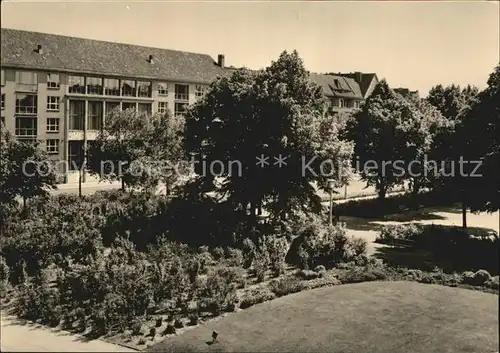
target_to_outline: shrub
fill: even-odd
[[[244,265],[243,263],[244,268],[248,268],[251,266],[256,254],[257,249],[254,243],[251,239],[247,238],[245,238],[242,243],[244,261]]]
[[[41,272],[34,278],[25,283],[20,285],[18,299],[16,302],[15,310],[18,316],[34,321],[40,319],[43,323],[50,324],[53,326],[57,326],[62,318],[62,311],[59,302],[59,297],[56,290],[51,287],[47,272],[45,270]]]
[[[221,247],[215,247],[212,252],[213,256],[216,261],[222,261],[225,257],[225,252],[223,248]]]
[[[179,329],[184,327],[184,322],[183,324],[182,320],[179,319],[175,319],[174,323],[174,327]]]
[[[212,311],[214,315],[218,315],[236,300],[236,293],[237,283],[241,281],[241,273],[237,272],[235,269],[226,267],[220,267],[209,273],[204,284],[200,290],[199,296],[201,302],[201,306],[206,308]]]
[[[260,282],[264,281],[268,265],[267,262],[264,257],[259,254],[258,254],[255,259],[253,263],[253,271],[257,278],[257,281]]]
[[[309,280],[317,278],[320,276],[319,273],[311,270],[299,270],[296,272],[296,276],[304,280]]]
[[[324,267],[323,265],[319,265],[315,267],[314,271],[320,273],[318,272],[322,272],[326,271],[325,265]]]
[[[243,267],[244,262],[244,258],[242,250],[233,248],[228,248],[227,251],[227,255],[226,262],[228,266],[239,267]]]
[[[498,290],[499,288],[499,276],[493,276],[495,277],[491,277],[488,281],[485,282],[485,286],[489,288]]]
[[[491,276],[488,271],[484,270],[478,270],[478,271],[474,273],[469,271],[464,272],[462,275],[462,280],[464,284],[467,284],[475,286],[482,286],[491,279]]]
[[[491,279],[491,276],[488,271],[484,270],[478,270],[474,275],[474,282],[478,284],[475,285],[485,285],[483,284]]]
[[[199,318],[197,314],[195,313],[189,315],[189,324],[190,326],[194,326],[198,324]]]
[[[304,233],[294,240],[287,256],[287,261],[304,269],[309,269],[321,265],[328,269],[334,267],[339,263],[353,261],[355,258],[365,254],[366,250],[366,240],[346,236],[346,230],[344,224],[339,224],[335,226],[326,225],[322,231],[318,230],[317,224],[311,221],[311,224]]]
[[[293,293],[299,292],[305,288],[305,286],[297,277],[288,276],[283,278],[277,279],[270,282],[269,287],[274,294],[278,297]]]
[[[377,236],[376,241],[378,243],[387,244],[391,244],[399,240],[403,240],[410,241],[414,240],[416,235],[422,232],[422,227],[413,223],[408,224],[400,225],[392,225],[384,226],[380,232]]]
[[[424,276],[424,274],[421,270],[415,269],[411,269],[407,271],[407,275],[409,278],[411,280],[420,282]]]
[[[288,242],[287,242],[285,237],[276,238],[274,237],[267,237],[266,242],[266,249],[269,256],[269,261],[271,269],[275,276],[283,274],[286,268],[285,263],[285,259],[289,246]]]
[[[275,298],[275,294],[268,288],[258,288],[260,289],[255,289],[245,295],[246,296],[242,299],[239,307],[242,309],[245,309],[252,306]]]
[[[387,279],[387,274],[381,269],[362,267],[354,267],[342,273],[339,278],[342,283],[357,283],[371,281],[383,280]]]
[[[2,257],[0,257],[0,283],[4,284],[5,285],[9,282],[9,278],[10,272],[9,268],[4,258]]]
[[[156,335],[156,329],[157,328],[153,327],[151,329],[150,327],[149,335],[153,340]]]
[[[176,333],[176,329],[172,324],[168,324],[164,332],[164,335],[169,334],[174,334]]]

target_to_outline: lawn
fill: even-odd
[[[470,290],[409,282],[372,282],[315,289],[290,295],[246,309],[169,338],[145,351],[156,352],[165,351],[174,352],[197,351],[227,352],[232,351],[275,352],[317,352],[321,351],[351,353],[403,352],[426,353],[495,352],[499,346],[498,325],[498,296]],[[218,343],[210,344],[213,329],[219,333]]]

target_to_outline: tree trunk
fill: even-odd
[[[168,182],[167,180],[164,181],[165,187],[165,195],[168,199],[169,194],[169,190],[170,192]]]
[[[420,187],[420,185],[417,180],[413,180],[412,185],[412,192],[413,206],[415,210],[418,210],[418,198]]]
[[[379,199],[384,200],[386,197],[386,193],[387,189],[385,183],[381,182],[380,182],[378,186],[378,195]]]
[[[463,200],[462,203],[462,227],[465,231],[467,228],[467,206],[465,202]]]
[[[121,180],[121,190],[124,191],[125,191],[125,183],[123,177]]]
[[[27,197],[23,196],[23,209],[26,209],[26,198]]]
[[[81,199],[82,195],[82,171],[80,167],[79,174],[79,196]]]

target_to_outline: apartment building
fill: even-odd
[[[187,106],[201,97],[210,83],[219,75],[224,73],[224,55],[219,55],[217,63],[208,55],[93,40],[1,28],[1,117],[7,129],[20,139],[41,141],[41,148],[46,149],[51,159],[68,161],[70,171],[62,182],[74,182],[77,177],[71,170],[74,161],[81,157],[88,142],[95,139],[108,112],[117,107],[124,109],[133,108],[140,112],[162,113],[169,109],[175,114],[183,114]]]
[[[208,55],[50,34],[1,28],[1,117],[7,129],[19,139],[40,141],[52,160],[69,162],[59,172],[64,176],[61,182],[70,183],[78,180],[75,161],[81,159],[87,144],[95,139],[109,111],[118,107],[123,110],[134,107],[138,112],[163,113],[168,110],[177,115],[184,113],[187,106],[203,96],[208,86],[217,76],[230,74],[232,70],[225,67],[224,55],[219,54],[216,62]],[[331,100],[333,109],[337,111],[357,108],[365,98],[360,85],[355,78],[339,75],[311,74],[311,79],[322,87],[327,97]]]

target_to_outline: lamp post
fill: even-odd
[[[334,184],[334,180],[332,179],[328,179],[327,182],[327,186],[329,193],[329,224],[332,225],[333,223],[333,196]]]

